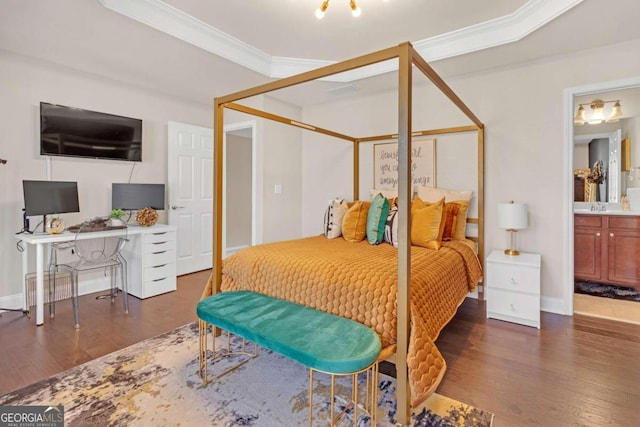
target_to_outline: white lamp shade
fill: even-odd
[[[498,227],[507,230],[511,229],[516,230],[528,228],[528,212],[526,204],[510,202],[512,203],[498,203]]]

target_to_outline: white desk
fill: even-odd
[[[44,322],[44,245],[47,244],[73,241],[76,237],[76,233],[69,232],[65,232],[58,234],[50,234],[42,232],[35,232],[32,234],[19,234],[15,235],[17,239],[25,243],[23,247],[22,261],[23,279],[28,272],[28,252],[29,245],[36,245],[36,324],[41,326]],[[168,231],[175,231],[176,227],[172,226],[158,224],[151,227],[134,226],[130,226],[126,229],[119,229],[107,231],[89,232],[81,233],[77,234],[77,239],[93,239],[106,237],[125,236],[123,235],[132,236],[143,234],[149,234],[160,233]],[[23,304],[25,310],[30,308],[26,306],[26,295]]]

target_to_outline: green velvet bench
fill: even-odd
[[[358,398],[357,374],[366,373],[366,389],[363,407],[369,414],[374,426],[377,403],[377,370],[381,344],[379,337],[373,330],[355,321],[294,303],[249,291],[232,291],[215,294],[199,301],[196,312],[200,320],[199,376],[206,386],[211,380],[207,375],[207,345],[208,323],[258,345],[283,355],[310,368],[309,422],[312,426],[313,371],[331,375],[330,418],[334,423],[334,376],[352,375],[352,388],[351,405],[354,409],[354,420],[357,420]],[[257,356],[257,350],[252,354],[245,351],[244,341],[242,354]],[[213,356],[216,355],[214,338]],[[238,354],[232,352],[228,349],[226,354]],[[231,368],[218,376],[226,374]]]

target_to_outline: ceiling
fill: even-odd
[[[640,3],[636,0],[611,0],[606,3],[588,0],[358,0],[363,15],[352,18],[347,0],[332,0],[323,20],[317,20],[313,13],[322,0],[239,0],[220,2],[205,0],[136,0],[135,6],[161,7],[192,23],[186,30],[198,28],[201,44],[197,46],[146,24],[105,7],[108,3],[135,3],[122,0],[3,0],[0,4],[0,49],[7,54],[45,62],[51,65],[210,105],[212,98],[271,81],[275,70],[285,74],[284,64],[296,69],[343,60],[410,40],[443,78],[473,73],[640,38],[637,18],[640,14]],[[273,94],[279,99],[301,106],[326,102],[350,96],[360,96],[396,87],[395,73],[376,71],[369,77],[339,82],[315,82]],[[162,24],[174,35],[185,36],[178,23],[163,17]],[[345,88],[337,96],[328,90]],[[229,44],[210,48],[225,39]],[[518,34],[518,28],[526,28],[525,34]]]

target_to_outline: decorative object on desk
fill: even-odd
[[[19,405],[62,404],[65,409],[65,424],[70,425],[220,425],[288,426],[308,425],[309,390],[308,385],[309,374],[304,366],[276,353],[260,348],[260,356],[233,372],[233,378],[226,377],[202,389],[198,375],[198,326],[193,323],[101,357],[0,397],[0,405]],[[495,414],[439,394],[435,392],[427,401],[413,410],[411,426],[445,427],[458,426],[490,427]],[[379,373],[379,405],[377,426],[382,427],[395,427],[396,407],[396,378]],[[318,384],[314,389],[313,407],[319,417],[323,417],[328,426],[329,406],[324,398],[331,386],[329,376],[313,376]],[[244,359],[242,355],[235,355],[211,363],[219,373]],[[336,381],[336,388],[350,391],[351,379],[347,381]],[[232,336],[231,344],[234,349],[242,349],[242,340]],[[345,407],[346,399],[336,397],[336,406]],[[346,421],[353,420],[353,408],[347,408]],[[217,338],[219,349],[226,343],[227,336]],[[357,425],[369,424],[359,409],[360,421]],[[515,423],[519,419],[526,425],[526,418],[515,416]]]
[[[110,225],[113,226],[122,226],[126,225],[125,221],[121,218],[125,215],[125,211],[121,209],[113,209],[110,214]]]
[[[142,209],[137,212],[136,219],[139,224],[143,226],[151,226],[155,225],[158,219],[158,215],[156,210],[149,207],[147,207]]]
[[[519,255],[519,251],[515,247],[515,233],[519,230],[528,228],[528,219],[527,204],[516,203],[512,200],[508,203],[500,203],[498,206],[498,227],[507,230],[510,234],[510,248],[504,251],[505,254],[514,256]]]
[[[117,229],[122,229],[126,228],[126,225],[111,225],[109,219],[110,218],[96,217],[93,219],[84,221],[83,223],[74,225],[67,228],[68,231],[73,232],[79,232],[81,233],[86,232],[90,232],[107,231]]]
[[[47,233],[52,234],[58,234],[63,232],[65,228],[65,224],[64,223],[61,219],[56,217],[57,218],[52,218],[47,220],[46,226],[45,228]]]

